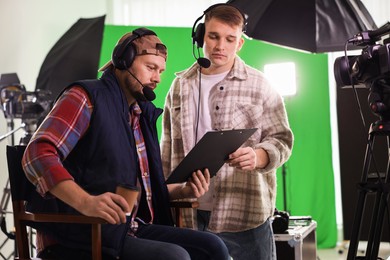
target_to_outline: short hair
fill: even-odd
[[[226,4],[222,4],[214,7],[205,13],[205,23],[212,19],[213,18],[217,19],[231,26],[240,26],[242,27],[242,31],[245,32],[246,20],[246,15],[243,13],[237,8],[231,5]]]

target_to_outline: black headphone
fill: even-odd
[[[139,28],[132,31],[132,35],[125,40],[121,43],[118,43],[115,47],[112,54],[112,62],[115,68],[116,68],[120,70],[126,70],[131,67],[137,53],[137,51],[136,47],[133,42],[137,39],[144,36],[149,35],[156,35],[156,33],[152,31],[145,28]]]
[[[223,6],[221,5],[229,6],[233,7],[239,11],[243,18],[244,23],[242,32],[246,32],[247,22],[247,15],[242,12],[241,10],[234,6],[230,4],[224,3],[218,3],[220,4],[215,4],[206,9],[200,17],[196,20],[192,28],[192,34],[193,44],[197,43],[196,44],[198,48],[202,48],[204,43],[205,28],[205,24],[200,22],[197,26],[197,24],[205,15],[208,12],[214,8],[218,6]]]
[[[279,211],[279,210],[275,208],[272,225],[273,231],[273,233],[278,234],[282,234],[286,232],[289,226],[289,213],[285,211]]]

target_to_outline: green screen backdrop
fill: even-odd
[[[329,101],[328,66],[326,54],[310,54],[276,46],[259,41],[246,39],[244,46],[240,51],[240,55],[246,63],[263,71],[264,65],[269,63],[294,62],[296,67],[296,76],[297,92],[295,96],[286,97],[285,102],[290,124],[294,134],[295,140],[291,158],[286,164],[286,184],[287,209],[284,208],[283,193],[283,186],[281,168],[277,173],[278,185],[277,208],[281,210],[286,210],[293,216],[303,216],[310,215],[317,223],[316,235],[318,248],[325,248],[334,247],[337,242],[337,230],[336,223],[334,179],[332,165],[332,156]],[[192,55],[192,49],[191,28],[165,27],[148,27],[155,32],[168,48],[167,67],[155,92],[157,97],[154,102],[156,106],[163,107],[166,94],[174,77],[174,73],[187,68],[195,61]],[[121,26],[105,25],[102,49],[100,60],[100,66],[111,58],[111,53],[118,39],[125,33],[137,28],[137,26]],[[161,133],[161,117],[158,123],[159,133]],[[279,74],[283,78],[283,70]]]

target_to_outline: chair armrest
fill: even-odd
[[[173,208],[195,208],[199,207],[199,202],[195,200],[172,200],[174,201],[170,201],[170,206]]]
[[[93,217],[82,215],[69,214],[61,213],[32,213],[24,210],[24,201],[16,201],[18,202],[13,202],[13,206],[17,209],[15,214],[18,214],[18,219],[20,220],[36,222],[47,222],[66,223],[89,224],[103,224],[108,222],[98,217]]]
[[[98,217],[93,217],[82,215],[61,214],[43,213],[35,213],[25,212],[21,217],[22,220],[37,222],[48,222],[65,223],[86,224],[103,224],[108,222]]]
[[[199,202],[195,200],[173,200],[171,201],[170,202],[170,207],[175,209],[175,218],[176,226],[181,227],[183,226],[183,222],[181,216],[181,209],[184,208],[190,208],[194,209],[199,207]]]
[[[97,217],[91,217],[83,215],[62,214],[44,213],[33,213],[25,211],[24,205],[25,205],[24,201],[13,201],[14,217],[14,223],[17,228],[16,231],[16,236],[17,244],[21,244],[18,248],[19,253],[23,259],[29,259],[29,252],[26,229],[26,225],[28,225],[28,222],[33,223],[33,222],[60,223],[68,223],[87,224],[91,225],[91,236],[92,248],[91,246],[92,259],[102,260],[101,243],[102,245],[101,232],[101,224],[108,223],[105,220]]]

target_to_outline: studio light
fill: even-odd
[[[296,94],[296,80],[295,63],[291,62],[286,62],[282,63],[266,64],[264,67],[264,73],[271,83],[278,91],[282,96],[291,96]]]

